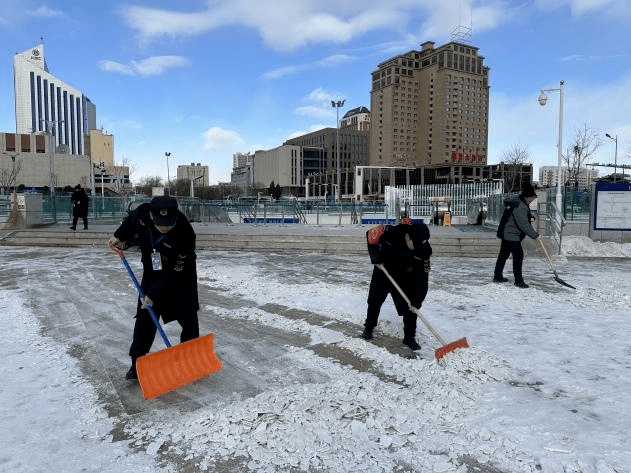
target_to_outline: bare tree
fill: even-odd
[[[507,192],[513,192],[521,190],[521,177],[523,165],[529,160],[529,153],[527,145],[515,144],[502,152],[501,162],[504,163],[506,169],[505,180]]]
[[[2,153],[10,156],[12,161],[10,168],[6,169],[4,168],[0,169],[0,188],[5,192],[10,188],[14,188],[16,185],[17,176],[21,170],[21,160],[16,159],[17,154]]]
[[[153,176],[149,177],[145,177],[140,180],[139,185],[142,189],[142,193],[147,196],[151,196],[153,187],[163,187],[162,178],[158,176]]]
[[[592,159],[594,154],[603,142],[599,133],[589,128],[585,123],[582,128],[577,129],[574,141],[568,146],[567,151],[563,158],[568,171],[568,177],[566,185],[578,186],[580,172]]]
[[[132,174],[136,167],[131,163],[127,157],[123,157],[120,164],[113,166],[111,169],[112,177],[111,175],[113,189],[120,195],[127,195],[133,192],[133,188],[130,183]]]

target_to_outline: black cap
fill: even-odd
[[[430,238],[430,234],[429,229],[426,224],[422,223],[415,223],[410,225],[407,232],[410,236],[413,242],[415,247],[420,248],[420,246]]]
[[[174,226],[176,222],[177,212],[177,200],[170,196],[159,196],[152,199],[150,205],[150,210],[153,217],[154,224],[157,226]]]
[[[532,185],[527,183],[521,193],[521,197],[526,198],[531,197],[535,197],[537,196],[535,191]]]

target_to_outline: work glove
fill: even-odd
[[[142,299],[141,300],[141,308],[143,309],[147,309],[148,306],[153,306],[153,301],[147,296],[146,296]]]
[[[126,243],[121,241],[117,238],[116,237],[112,237],[109,241],[109,245],[123,251],[123,250],[127,249],[127,247]]]

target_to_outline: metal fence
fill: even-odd
[[[188,197],[177,197],[180,210],[192,221],[206,223],[222,222],[229,223],[326,223],[351,224],[372,223],[378,220],[394,221],[401,215],[396,213],[401,209],[407,209],[412,218],[432,218],[441,199],[448,199],[452,217],[468,217],[468,223],[474,223],[480,211],[484,206],[487,223],[498,223],[504,208],[504,199],[517,194],[504,194],[502,182],[486,183],[444,184],[420,186],[386,187],[384,202],[361,201],[343,202],[317,200],[303,201],[292,199],[273,201],[246,199],[239,201],[204,201]],[[130,209],[144,202],[149,202],[151,197],[138,195],[123,197],[105,197],[101,195],[90,196],[88,220],[102,223],[119,223],[127,214]],[[48,194],[41,194],[41,206],[37,220],[44,224],[58,222],[72,222],[71,193],[56,193],[54,199]],[[567,188],[563,190],[563,217],[569,221],[589,221],[592,195],[590,191]],[[0,194],[0,221],[6,221],[11,211],[11,194]],[[547,202],[556,202],[556,188],[549,188],[546,197]]]
[[[435,212],[437,202],[447,202],[452,216],[463,217],[467,215],[467,203],[475,199],[483,199],[493,195],[500,195],[503,191],[503,180],[486,183],[443,184],[427,185],[420,185],[397,187],[385,187],[385,205],[392,209],[399,205],[403,208],[409,208],[411,218],[432,216]]]

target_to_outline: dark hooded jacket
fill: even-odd
[[[133,209],[114,234],[119,240],[140,247],[143,270],[141,285],[143,291],[154,303],[154,309],[162,315],[163,320],[167,323],[185,314],[196,313],[199,309],[197,281],[195,243],[196,235],[187,218],[177,209],[176,225],[167,233],[163,235],[156,229],[150,217],[150,203],[144,203],[134,210]],[[153,269],[151,256],[154,250],[161,254],[162,269],[157,271]]]
[[[88,206],[89,198],[87,194],[83,188],[79,187],[80,188],[75,188],[71,197],[71,202],[73,206],[73,217],[86,217],[88,213]]]
[[[430,233],[426,224],[401,224],[389,228],[382,236],[379,241],[382,253],[382,261],[386,269],[402,287],[417,283],[419,278],[426,279],[429,272],[432,249],[429,241]],[[406,233],[410,235],[414,246],[414,250],[409,249],[405,237]]]

